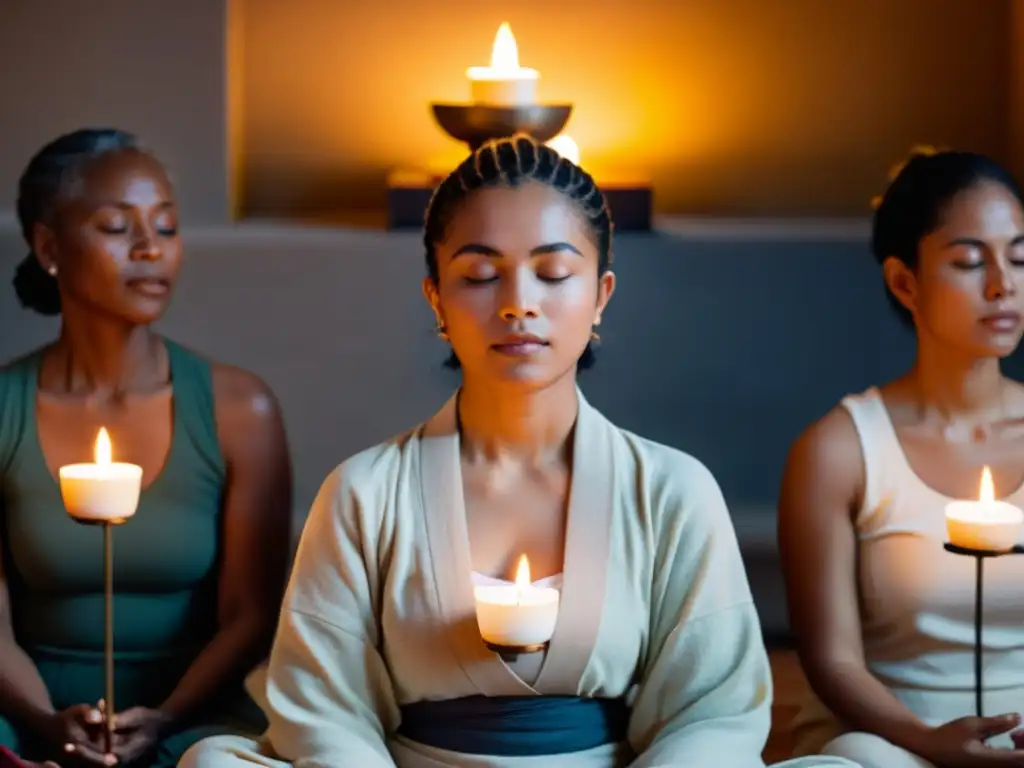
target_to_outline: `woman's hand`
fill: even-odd
[[[55,749],[74,756],[88,764],[111,766],[116,763],[116,757],[104,753],[102,726],[103,722],[102,701],[98,707],[85,704],[76,705],[50,715],[40,725],[39,729],[44,740]]]
[[[988,717],[964,717],[941,725],[930,732],[928,744],[923,744],[918,751],[920,755],[940,768],[994,768],[998,766],[1024,768],[1024,733],[1015,732],[1011,735],[1018,749],[1001,749],[986,745],[984,740],[1010,731],[1021,724],[1021,715],[1014,713]]]
[[[169,722],[168,717],[160,711],[143,707],[135,707],[116,715],[113,722],[115,733],[114,752],[119,763],[131,763],[156,745]]]

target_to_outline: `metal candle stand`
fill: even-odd
[[[525,645],[503,645],[484,640],[483,643],[488,649],[496,653],[506,662],[513,662],[517,660],[520,655],[532,654],[546,650],[549,646],[549,642]]]
[[[104,696],[100,710],[104,732],[105,754],[113,755],[113,739],[114,733],[113,718],[116,711],[114,698],[113,607],[113,552],[112,529],[123,524],[128,518],[97,520],[71,517],[76,523],[93,527],[102,527],[103,531],[104,597],[104,620],[105,624],[104,637]]]
[[[943,547],[949,552],[959,555],[974,557],[976,561],[975,578],[976,578],[975,591],[974,626],[975,633],[974,652],[975,703],[977,717],[983,717],[983,679],[982,668],[983,598],[984,564],[985,559],[1010,555],[1024,554],[1024,546],[1018,545],[1007,551],[984,550],[967,548],[952,544],[947,542]]]

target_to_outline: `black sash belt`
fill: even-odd
[[[563,696],[501,696],[497,697],[471,696],[441,701],[423,701],[401,707],[402,721],[397,733],[409,739],[431,747],[467,754],[499,756],[537,756],[567,754],[625,740],[630,710],[622,699],[591,699]]]

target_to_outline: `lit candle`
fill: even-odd
[[[536,70],[520,67],[516,40],[508,23],[502,23],[497,33],[492,48],[490,67],[470,67],[467,71],[467,76],[470,80],[472,101],[481,105],[507,107],[527,106],[536,103],[536,93],[539,74]]]
[[[546,145],[553,149],[562,157],[578,166],[580,163],[580,151],[578,145],[570,136],[562,134],[548,141]]]
[[[994,486],[990,470],[987,466],[983,469],[980,487],[979,500],[958,500],[947,503],[945,512],[948,536],[951,544],[969,549],[1003,552],[1008,551],[1017,543],[1024,525],[1024,511],[1010,503],[995,499]]]
[[[94,450],[94,462],[68,465],[59,468],[60,489],[65,507],[69,515],[79,520],[93,522],[116,522],[132,516],[136,512],[141,490],[142,468],[134,464],[113,462],[111,441],[105,428],[101,428],[97,437]]]
[[[549,641],[554,633],[559,607],[559,590],[548,587],[538,587],[531,584],[528,560],[525,555],[520,558],[514,585],[476,586],[475,593],[478,626],[483,640],[494,645],[506,647],[520,647],[541,645]]]

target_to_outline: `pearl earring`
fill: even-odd
[[[58,270],[55,265],[50,265],[46,270],[51,277],[56,277]]]

